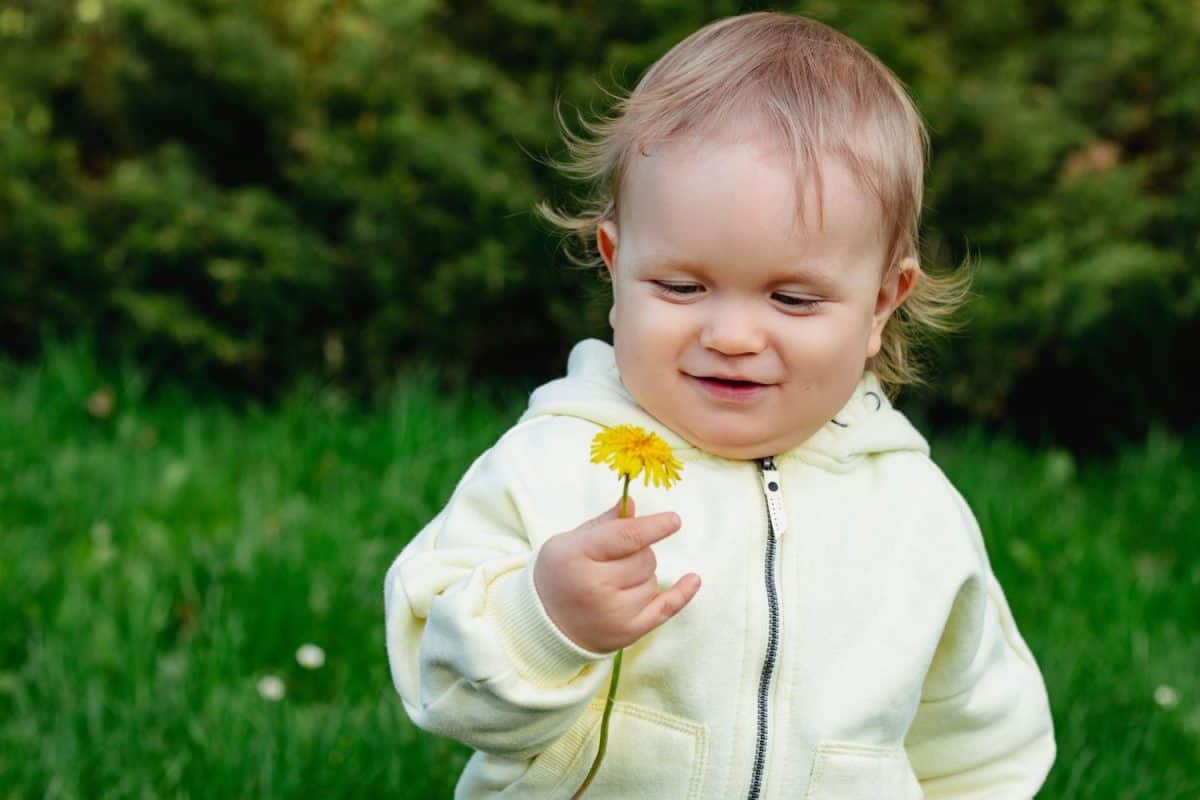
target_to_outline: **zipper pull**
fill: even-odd
[[[788,527],[788,521],[783,502],[779,474],[775,467],[773,457],[767,457],[760,460],[761,476],[772,531],[777,538],[781,537],[786,531]]]

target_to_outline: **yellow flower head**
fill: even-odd
[[[627,477],[631,480],[642,474],[644,485],[649,486],[651,482],[657,487],[670,488],[672,484],[680,479],[681,464],[674,456],[668,444],[654,433],[632,425],[619,425],[602,431],[594,437],[591,447],[591,463],[606,463],[622,477]]]

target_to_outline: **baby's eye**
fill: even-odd
[[[684,296],[694,294],[703,291],[703,286],[697,284],[679,283],[671,283],[660,281],[652,281],[653,284],[660,290],[668,294]]]
[[[801,310],[814,310],[822,301],[809,298],[779,293],[772,295],[781,304],[790,308]]]

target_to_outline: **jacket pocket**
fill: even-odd
[[[806,800],[920,800],[924,796],[903,747],[882,747],[824,740],[818,743],[815,752]]]
[[[590,798],[608,798],[662,800],[678,798],[692,800],[701,796],[707,764],[708,740],[706,726],[644,706],[616,701],[611,715],[605,756],[586,794]],[[535,758],[522,776],[502,793],[501,797],[533,800],[569,798],[577,789],[590,769],[598,749],[604,699],[593,700],[580,718],[562,737]]]

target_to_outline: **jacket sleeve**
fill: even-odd
[[[965,800],[1011,800],[1035,797],[1056,757],[1053,726],[1045,684],[1032,654],[1019,634],[1001,587],[990,569],[979,528],[966,504],[953,488],[958,515],[972,543],[974,565],[960,585],[926,679],[917,713],[906,738],[906,749],[927,800],[950,798]]]
[[[536,553],[527,534],[530,517],[535,513],[522,486],[522,469],[511,442],[516,428],[475,462],[458,485],[446,507],[405,547],[385,574],[386,645],[393,680],[411,720],[425,730],[457,739],[482,752],[514,758],[531,758],[561,736],[580,715],[610,671],[609,654],[593,653],[577,646],[551,622],[532,582],[532,566]]]

